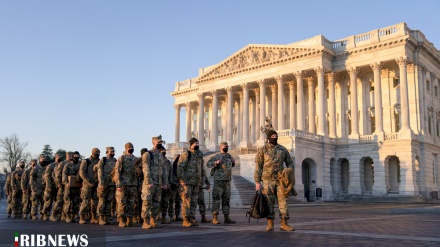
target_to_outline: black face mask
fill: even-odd
[[[61,158],[59,158],[55,161],[58,163],[62,162],[64,160]]]
[[[156,149],[162,149],[163,147],[163,145],[161,144],[157,144],[155,145]]]
[[[228,148],[224,148],[221,150],[225,153],[229,152],[228,151]]]
[[[93,154],[93,158],[98,159],[99,159],[100,155],[101,154]]]
[[[24,169],[25,165],[20,165],[20,168]]]
[[[127,150],[129,154],[132,154],[134,151],[134,149],[129,149]]]
[[[166,152],[162,152],[163,156],[165,157],[166,156]]]
[[[269,143],[273,145],[277,145],[277,139],[279,138],[269,138]]]
[[[195,150],[199,150],[199,146],[195,146],[194,149]]]
[[[40,161],[40,164],[41,166],[45,166],[47,164],[46,161]]]
[[[109,154],[110,159],[111,158],[114,158],[115,154]]]
[[[72,159],[75,164],[77,164],[79,160],[79,157],[73,157],[73,159]]]

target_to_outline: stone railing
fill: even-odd
[[[257,148],[255,147],[249,147],[245,148],[240,148],[240,155],[250,154],[254,154],[257,153]]]
[[[359,137],[359,142],[364,143],[370,143],[375,141],[374,135],[363,135]]]
[[[384,140],[398,140],[399,138],[399,133],[385,133]]]
[[[196,85],[193,81],[195,80],[192,79],[188,79],[180,82],[177,82],[175,86],[175,91],[178,91],[191,88],[195,86]]]
[[[167,143],[166,145],[166,149],[186,149],[190,147],[189,143],[187,142],[181,142],[177,143]]]

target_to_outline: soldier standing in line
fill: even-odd
[[[159,213],[159,209],[161,201],[161,197],[162,189],[168,189],[168,176],[167,172],[164,168],[166,164],[166,160],[160,151],[162,147],[162,135],[152,138],[153,148],[142,156],[142,167],[144,178],[142,188],[142,212],[143,224],[142,228],[147,229],[156,228],[156,218]]]
[[[206,206],[205,202],[204,189],[209,190],[210,188],[210,183],[208,177],[206,177],[204,181],[204,183],[206,186],[207,187],[203,187],[203,184],[200,186],[198,194],[198,201],[199,211],[202,217],[201,223],[209,223],[212,221],[207,218],[206,217]]]
[[[96,216],[97,210],[96,210],[98,202],[96,192],[97,194],[97,182],[99,182],[94,179],[97,179],[97,175],[94,170],[95,166],[99,163],[100,151],[98,148],[92,148],[92,154],[89,159],[82,160],[79,171],[79,175],[83,181],[82,183],[81,196],[82,201],[79,212],[80,216],[79,224],[86,224],[85,216],[87,212],[91,214],[91,219],[90,223],[98,223],[98,220]]]
[[[135,164],[137,160],[136,156],[133,156],[134,148],[132,143],[129,142],[125,144],[125,149],[126,153],[120,156],[116,164],[115,174],[116,190],[117,211],[119,226],[122,227],[129,226],[127,227],[133,226],[134,207],[134,203],[137,196],[137,190],[138,180],[136,176],[135,168]]]
[[[21,187],[21,178],[24,171],[25,166],[25,162],[21,160],[12,174],[11,180],[12,194],[12,206],[13,218],[21,218],[22,216],[22,197],[23,193]]]
[[[169,185],[166,189],[162,189],[162,194],[161,198],[160,209],[162,214],[161,219],[161,224],[171,224],[169,223],[171,222],[167,221],[166,216],[167,212],[169,212],[170,220],[171,220],[174,214],[174,210],[172,210],[173,205],[170,205],[170,204],[172,193],[170,188]],[[166,151],[165,147],[161,146],[163,147],[159,150],[163,156],[165,160],[164,169],[168,175],[168,184],[172,184],[173,182],[173,171],[171,162],[166,158]]]
[[[53,211],[50,220],[55,222],[60,220],[63,221],[65,220],[65,215],[62,209],[63,209],[64,201],[64,185],[62,179],[63,171],[65,164],[66,164],[72,161],[73,156],[73,152],[66,152],[66,160],[65,160],[61,162],[55,167],[53,175],[53,179],[57,187],[57,191],[56,200],[53,207]]]
[[[98,187],[97,192],[99,199],[98,207],[99,225],[106,225],[112,223],[111,218],[111,204],[115,196],[115,190],[116,192],[115,184],[112,177],[112,172],[116,164],[115,153],[114,147],[107,147],[106,152],[107,156],[101,159],[98,164]]]
[[[9,218],[11,217],[12,209],[12,187],[11,182],[12,174],[8,174],[6,177],[5,188],[5,192],[7,196],[7,205],[8,203],[7,210],[7,217]]]
[[[286,231],[292,231],[295,229],[288,225],[289,214],[288,213],[287,197],[282,193],[278,177],[282,172],[284,168],[284,162],[287,167],[293,168],[293,162],[290,154],[284,146],[277,144],[278,136],[276,131],[270,130],[267,134],[268,142],[263,148],[259,149],[256,155],[255,162],[256,163],[254,177],[257,191],[261,189],[261,181],[263,184],[263,194],[265,194],[268,200],[269,214],[267,217],[268,224],[266,228],[267,231],[273,231],[275,214],[274,210],[275,200],[277,197],[281,220],[281,230]]]
[[[43,208],[44,202],[43,197],[43,193],[45,189],[45,184],[43,180],[43,175],[47,166],[47,162],[44,156],[40,155],[39,159],[39,163],[31,170],[30,175],[31,194],[32,206],[31,213],[33,221],[34,220],[38,219],[38,211],[40,214],[40,219],[43,219]]]
[[[183,220],[180,215],[181,211],[181,198],[179,194],[179,181],[177,178],[177,165],[180,155],[181,154],[177,154],[176,156],[175,154],[174,160],[172,166],[172,179],[170,183],[170,194],[171,192],[170,200],[169,204],[170,204],[168,212],[170,217],[170,221],[183,221]]]
[[[21,179],[21,186],[23,193],[23,219],[27,219],[31,209],[31,190],[29,181],[30,179],[30,173],[31,169],[37,165],[37,161],[36,159],[32,159],[30,163],[30,167],[24,171],[24,172]]]
[[[79,162],[80,154],[78,151],[74,151],[72,161],[64,165],[63,172],[62,181],[65,186],[64,189],[64,205],[63,209],[67,224],[73,221],[78,213],[78,209],[80,198],[80,187],[75,185],[75,187],[70,186],[69,180],[74,180],[79,181],[79,172],[80,164]],[[73,185],[77,183],[72,182]]]
[[[135,171],[138,182],[137,189],[138,187],[137,196],[134,205],[134,212],[133,223],[135,224],[139,223],[143,221],[141,217],[142,209],[142,203],[141,192],[143,180],[142,161],[142,157],[144,153],[148,151],[148,149],[146,148],[142,148],[140,152],[141,155],[137,160],[135,164]]]
[[[213,200],[213,205],[212,209],[213,217],[212,224],[220,224],[218,219],[218,215],[220,210],[220,204],[222,205],[222,209],[224,216],[224,223],[228,223],[232,224],[237,223],[229,218],[230,210],[231,186],[232,167],[235,167],[235,162],[232,156],[228,152],[229,147],[227,142],[221,142],[220,145],[220,153],[212,157],[207,163],[207,167],[211,169],[211,174],[214,178],[214,185],[212,194]]]
[[[55,183],[53,173],[54,175],[54,170],[63,159],[65,155],[65,154],[60,153],[56,153],[55,158],[55,162],[52,163],[47,166],[44,173],[45,186],[44,197],[43,195],[44,203],[43,210],[44,217],[43,215],[43,220],[48,220],[48,218],[51,212],[53,202],[56,201],[57,191],[57,187]]]
[[[182,207],[183,225],[184,227],[197,226],[199,225],[195,218],[195,211],[197,207],[198,195],[199,189],[202,185],[206,177],[204,166],[203,154],[199,149],[199,143],[196,138],[192,138],[189,142],[190,144],[190,148],[180,156],[178,163],[177,170],[177,176],[179,180],[180,184],[179,193],[182,199]]]

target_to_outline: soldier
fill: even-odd
[[[120,227],[133,226],[134,207],[134,203],[137,196],[137,190],[138,180],[136,176],[135,169],[135,165],[137,158],[133,154],[134,148],[132,143],[129,142],[125,144],[125,154],[120,156],[116,164],[115,174],[116,192],[118,222]]]
[[[211,174],[214,178],[214,185],[212,197],[213,197],[213,205],[212,209],[213,217],[212,224],[220,224],[218,219],[218,215],[220,210],[220,202],[222,205],[222,209],[224,216],[224,223],[228,223],[232,224],[237,223],[229,218],[230,210],[231,186],[231,179],[232,169],[235,165],[235,161],[232,156],[228,152],[228,143],[223,141],[220,145],[220,153],[212,157],[207,163],[207,167],[211,169]]]
[[[169,210],[168,210],[171,222],[172,221],[183,221],[183,220],[180,215],[181,209],[181,198],[179,194],[179,181],[177,178],[177,165],[180,155],[181,154],[176,154],[178,155],[175,155],[172,167],[172,178],[173,178],[170,183],[170,192],[171,190],[170,203]]]
[[[174,210],[172,210],[173,205],[170,205],[171,198],[172,194],[170,187],[166,188],[168,189],[162,189],[162,193],[160,207],[162,215],[161,220],[161,224],[170,224],[170,223],[166,218],[167,210],[169,213],[170,219],[170,221],[174,214]],[[166,157],[166,151],[165,147],[162,146],[160,150],[160,151],[163,156],[165,160],[165,164],[164,169],[168,175],[167,180],[168,178],[168,183],[171,184],[173,180],[173,168],[171,163]]]
[[[156,217],[158,217],[161,198],[162,189],[168,189],[168,176],[167,172],[164,168],[166,165],[166,160],[160,151],[162,147],[162,135],[152,138],[153,148],[149,151],[144,153],[142,157],[142,168],[144,177],[142,187],[142,212],[143,224],[142,228],[147,229],[156,228]]]
[[[138,187],[137,195],[138,195],[135,200],[134,209],[134,213],[135,213],[133,222],[136,224],[142,221],[141,215],[142,209],[142,203],[141,192],[143,180],[142,161],[142,157],[144,153],[148,151],[148,149],[146,148],[142,148],[140,152],[141,155],[137,160],[135,164],[135,171],[138,182],[137,189]]]
[[[98,209],[97,209],[99,217],[99,225],[104,225],[111,224],[111,204],[115,196],[115,190],[116,192],[115,184],[112,177],[112,173],[116,164],[115,153],[114,147],[107,147],[106,152],[107,156],[101,159],[98,164],[98,186],[97,193],[99,198]]]
[[[277,198],[280,212],[281,222],[281,230],[288,231],[294,231],[293,227],[289,226],[287,221],[289,218],[287,202],[287,197],[282,192],[280,186],[280,182],[277,175],[281,174],[284,168],[283,163],[285,163],[287,167],[293,168],[293,162],[290,154],[285,147],[282,146],[277,143],[278,135],[274,130],[270,130],[267,134],[268,142],[263,148],[259,149],[256,155],[255,162],[256,163],[254,177],[257,191],[261,189],[261,182],[263,182],[263,193],[268,198],[269,214],[267,220],[268,224],[266,228],[267,231],[273,231],[274,225],[275,211],[274,213],[275,198]]]
[[[85,216],[87,212],[91,214],[91,219],[90,223],[98,223],[98,220],[96,216],[97,210],[96,210],[98,202],[97,191],[97,173],[94,172],[94,167],[98,164],[100,155],[100,151],[97,147],[92,149],[92,154],[89,158],[82,161],[80,167],[79,174],[83,181],[82,183],[81,196],[82,201],[79,212],[80,216],[79,224],[86,224]]]
[[[23,219],[27,219],[29,212],[30,214],[31,206],[31,189],[29,181],[30,179],[30,173],[31,169],[37,165],[37,161],[36,159],[32,159],[30,163],[30,167],[24,171],[24,172],[21,179],[21,186],[23,193]]]
[[[21,178],[24,171],[25,166],[25,162],[21,160],[12,174],[11,180],[12,194],[12,206],[13,218],[21,218],[22,216],[22,197],[23,193],[21,187]]]
[[[179,180],[180,184],[179,192],[182,199],[182,207],[183,225],[184,227],[197,226],[199,225],[195,218],[195,212],[197,205],[198,195],[198,191],[206,177],[204,166],[203,154],[199,149],[199,143],[196,138],[192,138],[189,142],[190,144],[190,148],[180,156],[178,163],[177,170],[177,176]]]
[[[12,186],[11,182],[12,174],[8,174],[6,178],[5,186],[5,190],[7,197],[7,204],[8,202],[7,211],[7,217],[9,218],[11,217],[12,209]]]
[[[66,160],[63,161],[58,164],[55,168],[53,174],[53,179],[57,187],[57,191],[56,202],[54,203],[53,210],[52,214],[50,218],[51,221],[60,221],[58,220],[64,221],[65,219],[65,215],[62,209],[63,209],[64,199],[64,185],[62,179],[63,171],[65,164],[66,164],[72,161],[73,156],[73,152],[66,152]]]
[[[206,177],[204,181],[204,183],[206,186],[207,187],[203,187],[203,184],[200,186],[198,194],[198,201],[199,211],[202,217],[201,223],[209,223],[212,221],[207,218],[206,217],[206,206],[205,202],[204,189],[209,190],[210,188],[210,183],[208,177]]]
[[[56,201],[57,191],[57,187],[54,178],[54,170],[63,159],[66,155],[61,153],[56,153],[55,158],[55,162],[52,163],[47,166],[44,173],[44,179],[46,187],[45,188],[43,199],[44,199],[43,214],[43,220],[48,220],[48,218],[51,212],[53,202]]]
[[[40,155],[39,159],[39,163],[31,170],[30,175],[31,194],[32,206],[31,213],[33,221],[34,220],[38,219],[38,211],[40,214],[40,219],[43,219],[43,208],[44,202],[43,197],[43,193],[45,189],[45,184],[43,181],[43,175],[47,166],[47,162],[44,155]]]
[[[80,153],[77,151],[75,151],[71,162],[69,162],[64,166],[62,179],[64,186],[64,205],[63,210],[65,214],[66,222],[69,223],[73,221],[78,213],[78,209],[80,198],[80,185],[74,181],[79,181],[79,176],[80,162],[79,164]]]

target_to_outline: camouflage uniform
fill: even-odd
[[[44,220],[47,220],[47,216],[50,215],[52,207],[53,202],[56,201],[57,191],[57,187],[54,180],[54,171],[55,167],[57,167],[59,163],[55,162],[50,164],[46,167],[44,174],[44,179],[46,187],[45,187],[43,199],[44,199],[44,204],[43,208]]]
[[[71,176],[78,176],[79,171],[80,167],[79,160],[78,163],[74,163],[74,161],[70,161],[64,166],[63,170],[62,181],[65,186],[64,191],[64,204],[63,211],[66,216],[66,222],[71,222],[76,215],[78,214],[78,210],[80,201],[80,188],[73,188],[68,186],[69,182],[68,177]]]
[[[212,193],[213,201],[212,212],[214,215],[218,215],[220,210],[220,203],[222,206],[222,210],[224,215],[229,215],[230,211],[231,187],[231,180],[232,168],[236,165],[231,155],[227,153],[219,153],[211,158],[207,163],[207,167],[213,169],[214,184]],[[214,163],[219,160],[222,162],[218,165]]]
[[[116,159],[108,156],[101,159],[98,164],[98,178],[99,186],[104,186],[103,190],[98,189],[97,193],[99,198],[98,209],[97,209],[99,217],[107,217],[107,224],[111,217],[111,205],[114,199],[116,189],[114,181],[112,179],[112,172],[116,164]],[[105,158],[105,164],[103,163]]]
[[[198,150],[194,150],[190,148],[188,151],[183,153],[180,157],[178,162],[177,171],[177,176],[181,184],[185,182],[185,186],[180,185],[179,189],[179,193],[182,200],[182,214],[184,221],[187,220],[194,224],[195,218],[195,211],[197,207],[198,197],[199,188],[202,186],[203,182],[206,178],[206,173],[205,173],[203,156],[202,152]],[[191,152],[191,158],[188,157],[188,152]]]
[[[160,205],[162,216],[163,219],[166,215],[168,210],[169,215],[171,219],[174,215],[173,205],[170,204],[172,195],[172,192],[170,188],[165,189],[167,190],[162,190],[161,207]],[[165,157],[165,162],[164,171],[166,171],[168,175],[167,180],[168,178],[168,184],[172,184],[173,182],[173,173],[172,166],[171,162],[167,159]]]
[[[293,162],[290,154],[285,147],[278,145],[266,144],[263,148],[259,149],[256,155],[255,162],[256,163],[254,177],[255,183],[259,183],[263,180],[263,192],[266,196],[268,200],[269,212],[267,219],[274,219],[275,217],[274,207],[275,203],[275,198],[277,198],[280,212],[280,218],[285,219],[289,219],[287,200],[287,197],[282,193],[277,175],[282,173],[285,163],[287,167],[293,168]]]
[[[11,215],[12,211],[12,189],[11,180],[12,174],[8,174],[10,175],[7,175],[5,185],[5,191],[7,195],[7,210],[8,219]]]
[[[30,182],[31,188],[32,194],[31,192],[32,207],[31,211],[32,219],[37,219],[37,215],[39,211],[40,213],[40,218],[42,217],[43,213],[43,207],[44,203],[43,196],[43,192],[45,189],[45,184],[43,180],[43,176],[45,171],[46,166],[42,166],[39,164],[32,168],[32,169],[30,173]]]
[[[210,220],[207,220],[205,216],[206,214],[206,207],[205,200],[204,189],[203,184],[202,184],[199,189],[197,202],[198,202],[199,211],[202,217],[202,222],[210,222]],[[208,178],[206,177],[204,181],[204,184],[206,184],[208,189],[210,187],[210,183]]]
[[[21,180],[21,188],[23,192],[23,197],[22,201],[23,207],[23,218],[27,218],[28,214],[30,213],[31,205],[31,190],[29,181],[30,173],[32,167],[30,167],[24,171]]]
[[[65,160],[61,162],[55,167],[53,174],[53,180],[55,183],[58,189],[57,190],[56,200],[53,206],[53,210],[52,215],[54,215],[51,220],[56,221],[60,220],[60,216],[62,213],[64,217],[63,207],[64,203],[64,184],[62,179],[63,175],[63,171],[64,167],[67,163],[71,162],[71,160]],[[73,152],[69,152],[71,158],[73,156]],[[65,220],[63,216],[61,220]]]
[[[22,215],[22,198],[21,179],[24,169],[18,166],[12,174],[11,180],[12,194],[12,202],[11,207],[12,205],[12,211],[14,215],[14,218],[20,217],[21,219]]]
[[[142,159],[142,165],[143,173],[144,177],[142,187],[142,214],[141,216],[144,220],[145,223],[149,217],[153,222],[159,213],[159,209],[161,201],[161,196],[162,190],[161,186],[168,186],[168,173],[166,169],[163,168],[166,166],[166,159],[162,154],[157,148],[153,148],[152,150],[143,154]]]
[[[120,223],[121,221],[125,222],[127,216],[131,221],[134,215],[134,203],[137,196],[138,188],[137,189],[138,182],[135,171],[135,164],[137,160],[137,157],[131,154],[125,154],[120,156],[116,164],[115,175],[116,188],[122,191],[116,191],[117,213]]]
[[[181,220],[180,216],[179,216],[181,212],[181,198],[179,194],[179,181],[177,177],[177,166],[178,158],[173,164],[172,169],[172,173],[171,171],[172,176],[169,176],[172,178],[169,183],[170,183],[170,198],[168,210],[169,215],[171,219],[177,220]]]
[[[97,176],[97,170],[98,166],[97,165],[100,160],[95,158],[92,156],[88,159],[83,160],[80,166],[79,174],[83,181],[82,185],[81,194],[81,198],[82,202],[79,211],[79,213],[83,218],[86,213],[91,213],[92,217],[92,223],[97,223],[96,219],[97,207],[99,199],[97,195],[97,185],[98,181]]]

